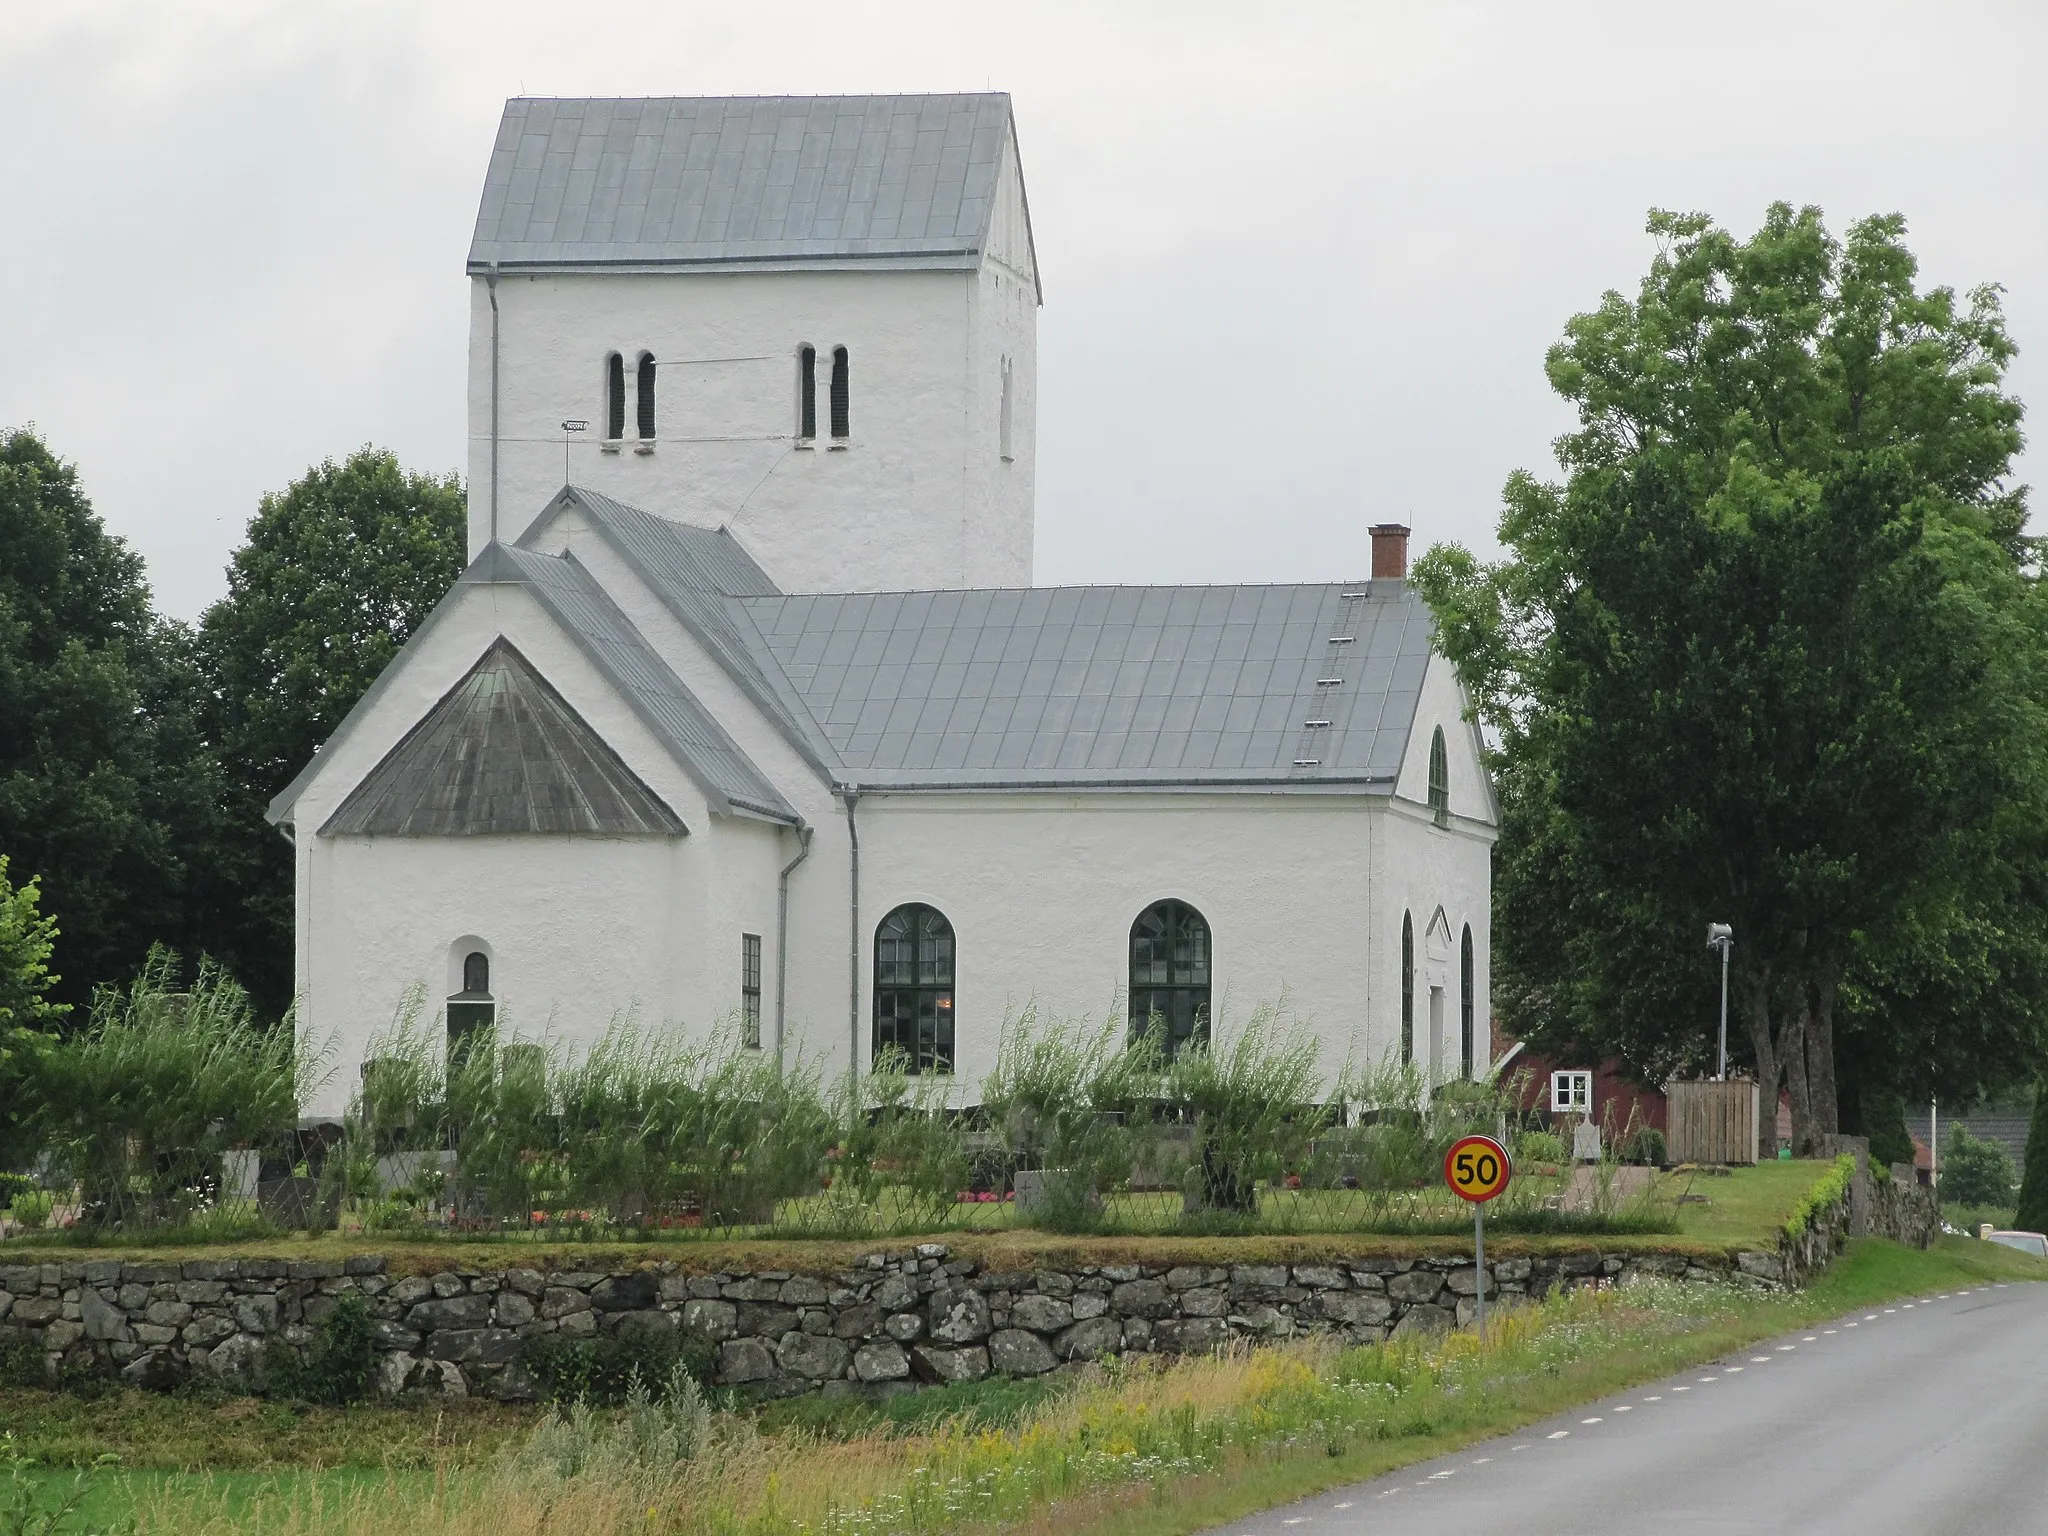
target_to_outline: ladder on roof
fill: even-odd
[[[1290,777],[1309,778],[1317,776],[1331,750],[1334,732],[1341,728],[1338,709],[1353,696],[1344,687],[1361,664],[1357,656],[1359,626],[1370,591],[1368,583],[1360,582],[1340,590],[1338,609],[1327,635],[1291,764]]]

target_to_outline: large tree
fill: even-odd
[[[227,962],[263,1009],[275,1011],[289,1001],[292,985],[292,865],[290,848],[263,819],[268,802],[303,767],[449,588],[462,568],[465,543],[465,497],[458,478],[405,472],[392,452],[366,447],[339,463],[325,462],[262,503],[229,567],[227,595],[202,618],[198,649],[208,680],[207,729],[227,777],[223,847],[210,950]]]
[[[219,791],[197,727],[188,633],[154,616],[140,557],[107,531],[78,484],[77,474],[29,430],[0,435],[0,849],[18,871],[40,875],[41,901],[63,931],[57,1001],[84,1005],[97,984],[121,981],[139,966],[153,942],[189,943],[196,937],[192,871],[202,865]]]
[[[1746,241],[1695,215],[1652,214],[1659,252],[1633,300],[1611,292],[1549,352],[1547,375],[1580,420],[1556,445],[1563,481],[1512,476],[1500,528],[1509,557],[1490,567],[1449,546],[1419,561],[1416,576],[1500,740],[1505,821],[1495,923],[1508,1023],[1536,1041],[1620,1052],[1646,1076],[1706,1061],[1715,978],[1702,942],[1707,921],[1735,924],[1734,1029],[1771,1101],[1785,1084],[1800,1145],[1839,1128],[1845,1079],[1855,1100],[2031,1073],[2048,1001],[2048,936],[2040,919],[2041,827],[2048,818],[2048,625],[2031,570],[2022,493],[2008,484],[2022,408],[2001,386],[2011,352],[1995,289],[1921,291],[1899,217],[1865,219],[1836,241],[1816,210],[1778,205]]]

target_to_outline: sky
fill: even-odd
[[[261,499],[317,463],[374,442],[420,470],[463,463],[466,254],[486,159],[506,96],[1011,91],[1042,272],[1036,579],[1040,582],[1330,580],[1366,572],[1371,523],[1408,521],[1420,546],[1451,539],[1492,555],[1501,484],[1516,467],[1545,472],[1570,415],[1543,381],[1544,350],[1607,289],[1633,290],[1652,254],[1648,208],[1700,209],[1746,234],[1774,198],[1821,205],[1836,231],[1868,212],[1904,212],[1927,283],[2001,282],[2021,355],[2009,383],[2027,401],[2048,395],[2048,14],[2039,3],[1396,4],[1014,3],[551,4],[454,0],[0,0],[0,430],[31,422],[79,472],[107,524],[143,553],[163,611],[191,619],[225,591],[225,564]],[[2042,452],[2029,450],[2018,478],[2039,481]]]

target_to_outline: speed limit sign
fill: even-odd
[[[1447,1152],[1444,1165],[1446,1182],[1451,1190],[1469,1202],[1482,1203],[1493,1199],[1505,1190],[1512,1176],[1512,1164],[1508,1153],[1500,1143],[1485,1135],[1468,1135],[1455,1142]]]

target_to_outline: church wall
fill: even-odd
[[[1350,1052],[1377,1054],[1367,1032],[1371,892],[1368,853],[1379,811],[1365,797],[1020,793],[995,796],[868,795],[861,798],[862,1043],[870,1040],[874,929],[895,905],[924,901],[946,914],[957,940],[957,1048],[964,1091],[991,1067],[1005,1016],[1035,1001],[1042,1016],[1104,1016],[1127,991],[1129,928],[1146,906],[1169,897],[1192,903],[1211,924],[1214,1001],[1226,1028],[1262,1004],[1282,1001],[1321,1037],[1324,1073],[1333,1080]]]
[[[1378,850],[1385,906],[1377,921],[1378,949],[1374,971],[1383,1005],[1375,1010],[1376,1026],[1398,1043],[1400,1023],[1400,937],[1403,912],[1412,915],[1415,937],[1416,997],[1412,1030],[1415,1061],[1427,1066],[1431,1056],[1430,989],[1439,987],[1443,995],[1446,1070],[1456,1072],[1460,1047],[1460,937],[1469,922],[1474,939],[1475,1061],[1490,1063],[1490,906],[1493,805],[1474,729],[1463,717],[1468,701],[1450,662],[1434,655],[1427,669],[1397,787]],[[1451,827],[1436,828],[1427,804],[1429,748],[1435,726],[1445,731]],[[1444,909],[1450,943],[1433,947],[1426,936],[1431,917],[1439,906]]]
[[[539,1028],[554,1014],[560,1029],[581,1038],[602,1031],[612,1009],[637,1001],[646,1015],[703,1023],[737,1002],[736,959],[726,966],[712,914],[715,865],[705,844],[714,824],[704,797],[603,678],[523,589],[509,584],[467,587],[413,647],[373,709],[327,749],[324,765],[295,805],[300,1039],[315,1047],[333,1041],[336,1067],[311,1112],[336,1114],[346,1103],[368,1037],[385,1026],[410,983],[428,987],[430,1018],[447,994],[448,947],[464,936],[480,938],[493,958],[493,983],[521,1027]],[[479,838],[328,838],[316,834],[347,795],[502,633],[683,820],[691,835],[683,839]],[[758,921],[758,897],[747,915]]]
[[[1012,144],[999,180],[988,252],[977,279],[969,371],[971,432],[967,462],[971,499],[990,510],[988,517],[971,521],[962,561],[972,586],[1022,585],[1010,572],[1032,570],[1035,503],[1037,283],[1029,246],[1020,172]],[[1007,411],[1004,400],[1006,376],[1009,395]]]
[[[1025,461],[1022,493],[993,498],[975,467],[977,417],[992,415],[976,402],[981,273],[970,271],[569,274],[499,280],[499,538],[514,541],[565,479],[564,418],[591,423],[566,449],[567,477],[649,511],[708,526],[728,525],[785,590],[873,590],[1030,582],[1029,462]],[[489,536],[491,313],[486,285],[473,281],[470,368],[470,552],[475,555]],[[603,450],[605,357],[620,351],[627,378],[626,438],[617,453]],[[643,348],[658,359],[656,435],[651,453],[636,452],[635,363]],[[816,447],[798,449],[797,349],[806,341],[818,348]],[[829,445],[831,350],[839,344],[850,352],[850,439],[842,450]],[[1013,338],[1028,392],[1031,350]]]

